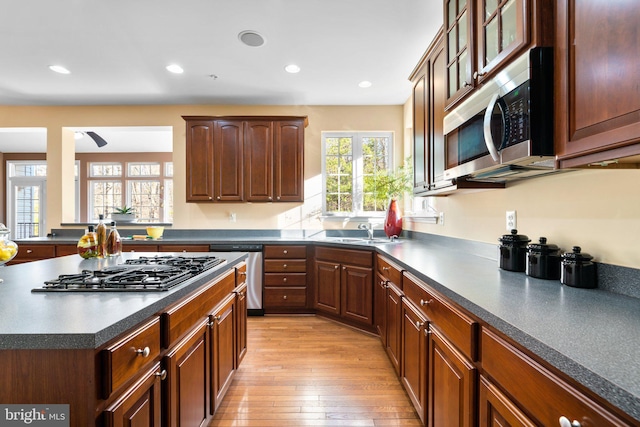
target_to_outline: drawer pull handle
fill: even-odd
[[[154,373],[156,374],[154,375],[160,377],[161,382],[167,378],[167,371],[163,369],[162,371]]]
[[[559,419],[559,423],[560,427],[581,427],[581,423],[577,420],[571,421],[566,417],[562,415]]]
[[[389,271],[390,269],[389,267],[383,266],[382,269],[384,271]]]
[[[287,277],[283,278],[283,282],[287,282],[287,278],[285,278]]]
[[[433,299],[431,299],[427,301],[423,299],[420,300],[420,305],[423,306],[427,305],[433,302]]]
[[[283,268],[286,269],[288,267],[287,264],[283,264]]]
[[[285,301],[287,299],[287,295],[284,295],[283,298]]]
[[[26,253],[27,252],[29,254],[33,252],[31,249],[27,249]]]
[[[283,249],[283,253],[286,254],[289,252],[285,249],[284,251]]]
[[[247,273],[244,271],[242,271],[238,273],[242,276],[245,276],[246,278]]]
[[[149,356],[150,354],[150,348],[147,346],[143,348],[145,349],[136,349],[135,352],[138,355],[140,355],[145,358]]]

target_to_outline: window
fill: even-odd
[[[98,220],[98,215],[103,214],[107,217],[116,207],[129,206],[135,209],[137,220],[141,222],[172,222],[173,216],[173,188],[172,184],[173,168],[171,162],[129,162],[125,163],[113,162],[89,162],[89,220]],[[165,200],[169,201],[166,205]]]
[[[393,136],[392,132],[322,132],[323,146],[323,214],[328,215],[345,216],[381,214],[386,210],[387,195],[377,190],[377,185],[381,177],[387,175],[392,166]]]

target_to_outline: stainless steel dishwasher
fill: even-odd
[[[210,252],[248,252],[248,257],[246,261],[247,265],[247,303],[248,315],[255,316],[260,316],[264,315],[263,302],[262,277],[263,268],[262,257],[263,246],[259,244],[231,243],[219,243],[214,244],[210,244]]]

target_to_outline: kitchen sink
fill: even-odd
[[[348,237],[327,237],[320,239],[320,241],[340,243],[363,244],[368,244],[372,245],[379,244],[398,243],[400,240],[394,240],[378,238],[370,239],[366,238]]]

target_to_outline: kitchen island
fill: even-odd
[[[203,360],[216,356],[222,361],[215,366],[225,370],[204,369],[193,371],[202,383],[200,389],[188,391],[207,399],[212,404],[223,396],[232,374],[239,364],[237,356],[244,338],[238,331],[243,326],[242,307],[246,286],[243,282],[246,253],[207,253],[202,255],[221,257],[225,261],[164,291],[46,292],[31,292],[62,274],[72,274],[87,270],[98,270],[129,259],[168,254],[144,253],[126,253],[116,259],[84,259],[73,255],[0,268],[0,276],[5,280],[0,285],[0,369],[3,385],[0,389],[0,404],[70,404],[70,426],[117,425],[124,419],[132,420],[136,417],[154,418],[178,416],[175,392],[168,397],[169,401],[160,403],[160,380],[166,378],[171,383],[162,387],[181,390],[175,361],[189,348]],[[210,411],[205,407],[200,409],[206,419]]]

